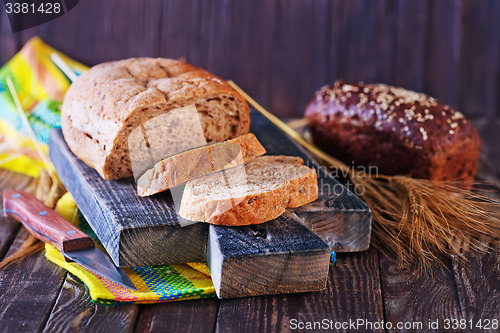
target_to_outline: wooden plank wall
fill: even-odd
[[[279,116],[300,117],[316,89],[339,78],[349,81],[385,82],[425,92],[457,108],[475,121],[485,140],[494,143],[498,137],[496,130],[500,124],[500,6],[499,0],[217,0],[206,1],[200,0],[137,1],[131,0],[83,0],[72,10],[61,18],[17,34],[11,34],[5,13],[0,14],[0,62],[4,63],[20,45],[36,35],[73,57],[89,65],[109,60],[135,56],[159,56],[181,58],[238,83],[266,107]],[[500,156],[498,145],[490,144],[490,149]]]

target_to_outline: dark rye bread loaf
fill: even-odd
[[[223,80],[204,70],[176,60],[157,58],[133,58],[124,60],[105,63],[95,66],[75,80],[66,94],[62,108],[62,128],[65,139],[73,153],[91,167],[97,170],[104,179],[116,179],[133,176],[128,149],[128,138],[130,133],[149,120],[175,109],[195,104],[206,142],[219,142],[234,138],[248,133],[250,121],[248,106],[243,98]],[[190,140],[189,129],[182,130],[183,140]],[[155,135],[151,140],[158,142],[171,139]],[[170,131],[165,130],[165,137]]]
[[[306,109],[306,117],[314,142],[328,153],[350,165],[377,166],[380,173],[389,175],[404,174],[417,178],[436,180],[462,179],[467,187],[471,184],[476,171],[481,145],[479,136],[472,123],[466,120],[461,113],[445,105],[439,104],[436,99],[421,93],[382,84],[350,84],[338,81],[331,85],[321,88]]]

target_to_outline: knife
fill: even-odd
[[[25,192],[12,190],[6,190],[3,195],[3,202],[4,214],[21,222],[27,229],[32,234],[41,241],[51,244],[56,248],[66,257],[82,265],[96,273],[116,283],[132,290],[136,290],[135,286],[121,267],[116,267],[109,257],[104,253],[95,247],[94,243],[90,237],[33,196]]]

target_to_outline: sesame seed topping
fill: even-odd
[[[420,131],[422,135],[424,141],[428,139],[428,135],[424,128],[420,127]]]
[[[345,84],[344,84],[342,88],[343,93],[344,92],[348,92],[354,90],[354,86],[353,85]]]
[[[466,121],[462,114],[449,106],[438,104],[437,100],[424,94],[402,88],[381,84],[347,84],[337,80],[334,84],[322,87],[317,93],[318,107],[325,104],[325,110],[333,110],[343,117],[335,118],[341,121],[356,122],[360,125],[373,124],[377,129],[388,125],[390,129],[395,132],[399,131],[403,137],[407,137],[412,144],[416,143],[412,139],[415,134],[414,131],[420,132],[424,141],[429,139],[428,129],[448,124],[444,133],[454,134],[457,129]],[[431,127],[427,127],[426,122],[435,121],[436,117],[440,120]],[[415,145],[415,150],[423,148]]]

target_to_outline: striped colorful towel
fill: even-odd
[[[124,268],[127,274],[138,290],[132,291],[94,273],[79,264],[72,262],[66,262],[60,252],[50,245],[46,244],[46,257],[51,261],[67,270],[82,280],[88,287],[93,301],[108,304],[145,303],[203,298],[215,296],[215,291],[210,276],[208,268],[204,263],[194,263],[159,266]],[[78,210],[70,194],[66,193],[59,201],[55,210],[66,219],[76,225],[93,239],[97,247],[104,250],[95,234]]]
[[[76,73],[81,73],[88,68],[67,57],[63,54],[43,43],[39,38],[35,37],[28,42],[7,64],[0,69],[0,167],[34,177],[38,177],[41,169],[44,165],[25,129],[7,85],[7,77],[11,78],[25,113],[36,137],[41,144],[43,150],[48,151],[47,143],[50,129],[60,126],[60,106],[65,93],[71,83],[52,62],[50,56],[54,53],[58,54],[70,67]]]

